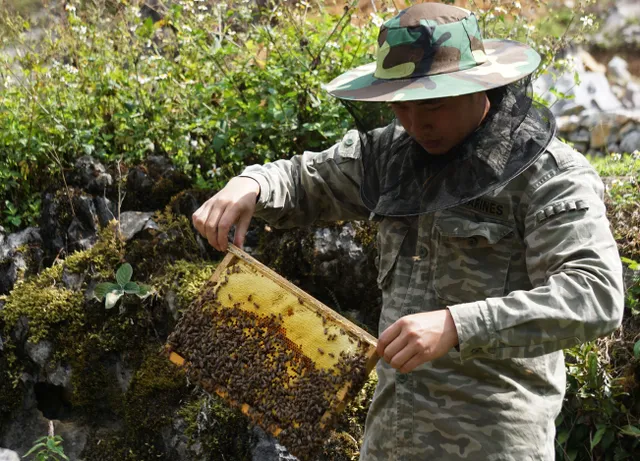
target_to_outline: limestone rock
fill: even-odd
[[[73,172],[70,178],[71,183],[90,193],[97,194],[103,194],[113,183],[113,178],[106,170],[104,166],[96,159],[88,155],[79,158],[76,162]]]
[[[147,228],[157,228],[157,226],[151,219],[153,215],[153,212],[130,211],[128,212],[123,212],[120,217],[120,229],[125,240],[130,240],[139,232]]]
[[[623,153],[632,153],[640,149],[640,129],[636,129],[623,136],[625,137],[621,140],[620,147],[620,151]]]
[[[20,457],[17,453],[13,451],[8,449],[0,448],[0,461],[20,461]]]

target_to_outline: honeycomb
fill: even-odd
[[[311,458],[322,446],[337,415],[362,387],[377,359],[375,338],[290,283],[236,247],[230,246],[229,253],[218,267],[200,297],[189,307],[168,340],[167,349],[170,359],[185,370],[189,378],[209,392],[215,392],[232,405],[240,408],[251,420],[276,437],[293,454],[302,460]]]

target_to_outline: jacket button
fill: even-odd
[[[419,251],[419,256],[422,258],[426,258],[428,255],[428,248],[426,247],[421,247]]]
[[[399,384],[403,384],[407,382],[408,376],[407,374],[403,374],[398,372],[397,374],[397,378],[396,379]]]
[[[350,146],[353,145],[354,141],[352,140],[354,139],[348,138],[344,141],[344,143],[346,146]]]

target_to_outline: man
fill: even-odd
[[[529,77],[539,63],[539,56],[528,46],[512,41],[482,40],[475,15],[457,7],[430,3],[407,8],[380,28],[377,62],[346,73],[329,84],[328,92],[346,101],[360,128],[347,134],[342,142],[321,153],[306,152],[289,160],[248,168],[193,214],[194,225],[214,247],[224,252],[230,227],[236,225],[235,244],[241,245],[253,213],[280,227],[303,225],[314,221],[373,218],[380,220],[378,240],[380,258],[378,282],[384,296],[379,330],[378,384],[367,419],[360,460],[554,460],[555,418],[560,411],[566,385],[562,349],[609,333],[620,324],[623,310],[622,265],[604,212],[602,183],[584,157],[554,138],[555,124],[551,113],[531,102]],[[359,113],[356,101],[389,103],[396,119],[383,127],[366,126],[367,106]]]

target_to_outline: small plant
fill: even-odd
[[[144,284],[140,284],[131,281],[133,271],[132,267],[129,263],[125,263],[116,271],[116,283],[108,282],[101,283],[96,286],[94,290],[94,296],[100,301],[105,300],[105,307],[110,310],[124,294],[133,294],[143,299],[153,293],[153,288]]]
[[[22,457],[26,458],[33,455],[34,456],[33,460],[38,461],[57,461],[64,460],[69,461],[69,458],[65,454],[61,445],[63,441],[62,437],[58,435],[54,435],[53,422],[49,420],[49,434],[36,440],[33,447]]]

